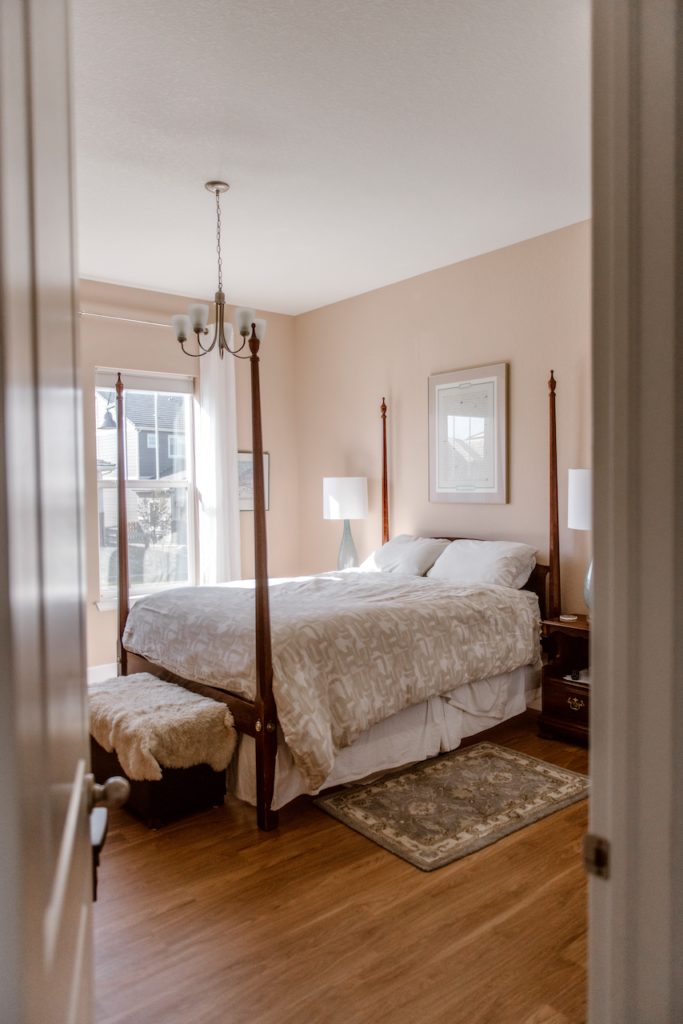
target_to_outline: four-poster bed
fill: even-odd
[[[271,810],[277,742],[277,715],[272,686],[273,669],[268,589],[267,552],[262,427],[258,352],[260,344],[256,331],[256,325],[252,323],[250,341],[254,502],[256,695],[253,701],[219,691],[212,687],[181,678],[127,650],[124,645],[123,638],[129,613],[129,579],[126,500],[124,386],[119,372],[116,388],[117,399],[119,564],[119,624],[118,651],[119,674],[127,675],[136,672],[147,671],[161,679],[177,683],[192,691],[227,704],[232,712],[236,729],[255,738],[258,787],[257,812],[259,827],[266,831],[278,826],[278,813]]]
[[[279,727],[278,713],[273,692],[273,655],[268,581],[259,374],[259,342],[254,326],[250,337],[255,508],[255,554],[256,576],[254,587],[255,650],[255,691],[251,700],[243,694],[191,679],[126,648],[123,639],[129,610],[126,517],[123,383],[117,382],[117,419],[119,464],[118,485],[120,533],[119,538],[119,657],[121,674],[146,672],[228,705],[233,715],[237,730],[253,739],[255,748],[257,825],[265,831],[278,827],[278,811],[272,808],[274,789]],[[550,390],[550,566],[536,565],[524,588],[538,596],[542,619],[559,613],[559,560],[557,496],[557,473],[554,378],[551,371]],[[388,540],[388,489],[386,447],[386,403],[382,401],[382,544]]]

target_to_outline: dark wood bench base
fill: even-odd
[[[223,805],[226,790],[226,771],[215,772],[207,763],[184,769],[163,768],[163,778],[158,781],[131,780],[124,771],[115,752],[107,753],[91,735],[91,763],[96,782],[103,783],[113,775],[123,776],[130,782],[131,794],[125,808],[145,822],[150,829],[155,829],[172,820],[214,806]]]

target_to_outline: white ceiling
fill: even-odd
[[[73,0],[78,215],[81,276],[210,299],[216,287],[214,199],[203,187],[206,180],[224,179],[232,187],[223,200],[225,290],[229,301],[287,313],[301,312],[574,223],[590,216],[590,0]]]

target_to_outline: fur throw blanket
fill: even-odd
[[[232,714],[226,705],[191,692],[175,684],[163,681],[148,673],[139,673],[110,679],[89,686],[90,733],[107,752],[115,751],[126,774],[133,780],[161,780],[162,766],[170,768],[186,768],[207,762],[215,772],[225,770],[235,750],[236,736]]]

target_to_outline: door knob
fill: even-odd
[[[130,785],[127,779],[119,776],[110,777],[104,784],[96,784],[94,774],[90,773],[85,775],[84,781],[86,789],[89,817],[92,854],[93,888],[93,900],[97,900],[97,873],[100,861],[100,856],[107,835],[108,823],[108,809],[118,808],[127,802],[130,794]]]
[[[98,807],[106,807],[110,809],[121,807],[128,800],[130,793],[130,785],[127,779],[119,776],[110,777],[104,784],[97,784],[93,775],[89,774],[85,777],[89,784],[89,810]]]

